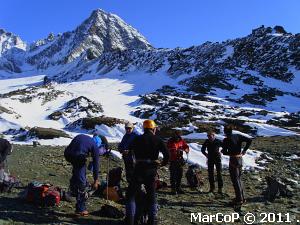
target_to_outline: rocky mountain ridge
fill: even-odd
[[[61,98],[64,91],[59,85],[87,81],[92,81],[100,83],[102,78],[109,79],[123,80],[134,86],[142,84],[146,77],[159,76],[163,79],[173,80],[166,85],[162,82],[159,89],[151,89],[151,83],[145,84],[145,91],[138,91],[139,98],[138,105],[132,108],[132,115],[139,118],[152,118],[163,124],[167,122],[173,125],[186,126],[192,123],[199,125],[199,121],[217,124],[217,129],[223,124],[238,119],[241,130],[255,134],[259,128],[260,124],[268,124],[299,131],[300,67],[300,34],[292,34],[285,31],[280,25],[273,28],[262,26],[254,30],[247,36],[218,43],[207,42],[197,46],[171,49],[163,48],[154,48],[140,33],[117,16],[99,9],[92,12],[91,16],[74,30],[56,35],[50,33],[47,38],[40,40],[28,45],[15,35],[1,30],[0,78],[3,79],[44,74],[44,84],[38,83],[27,88],[1,94],[1,101],[7,105],[1,106],[16,113],[14,107],[9,107],[9,100],[18,100],[14,96],[24,92],[26,96],[20,97],[20,101],[30,103],[33,98],[44,98],[48,101],[48,97],[33,93],[42,92],[44,85],[50,84],[51,92],[58,95],[54,98]],[[69,99],[57,108],[47,103],[52,112],[40,113],[55,121],[64,121],[63,126],[67,125],[75,114],[77,119],[84,114],[87,119],[111,115],[104,113],[108,110],[91,94],[93,99],[81,93],[73,98],[83,97],[88,103],[87,107],[70,109],[63,106]],[[132,81],[128,80],[132,74],[140,74],[140,78]],[[117,120],[125,118],[120,116]],[[99,120],[93,119],[91,123]]]

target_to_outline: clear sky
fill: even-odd
[[[142,33],[154,47],[188,47],[194,45],[198,45],[206,41],[221,41],[244,36],[250,33],[252,29],[261,25],[270,26],[280,25],[284,26],[287,31],[293,33],[300,33],[300,0],[190,0],[0,0],[0,27],[18,35],[26,42],[31,42],[45,37],[51,32],[56,34],[72,30],[87,18],[88,18],[94,9],[99,8],[109,12],[115,13]]]

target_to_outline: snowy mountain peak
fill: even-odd
[[[84,35],[85,34],[95,42],[99,42],[100,46],[102,47],[103,52],[112,50],[139,49],[150,49],[152,48],[151,44],[147,41],[145,37],[140,34],[137,30],[122,20],[121,18],[114,14],[106,12],[101,9],[97,9],[92,12],[90,17],[81,24],[76,30],[81,31],[85,31]]]
[[[38,69],[45,69],[52,65],[59,65],[72,62],[78,58],[85,60],[91,60],[97,58],[103,54],[103,53],[118,50],[122,51],[124,50],[133,49],[137,50],[152,49],[152,47],[148,41],[135,29],[126,23],[116,15],[108,13],[102,10],[98,9],[92,12],[91,16],[87,19],[73,31],[64,33],[55,38],[53,34],[51,39],[47,38],[41,42],[35,43],[34,49],[32,47],[30,57],[27,58],[27,62],[33,65],[37,65]]]
[[[100,17],[103,16],[111,16],[118,17],[117,15],[107,12],[99,8],[94,10],[93,10],[91,14],[90,18],[96,18],[100,16]]]
[[[22,41],[20,37],[15,35],[14,34],[10,32],[6,32],[4,29],[0,29],[0,56],[4,54],[9,50],[13,48],[15,48],[20,49],[25,51],[26,49],[26,43]]]

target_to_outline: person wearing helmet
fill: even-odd
[[[96,145],[101,141],[95,137],[94,139],[86,135],[80,134],[75,137],[67,147],[64,153],[66,160],[70,162],[73,167],[72,172],[72,176],[70,180],[70,187],[71,191],[76,197],[76,210],[75,212],[77,216],[87,216],[88,212],[86,209],[86,188],[88,183],[86,176],[86,164],[87,158],[90,154],[92,158],[93,168],[93,179],[94,177],[93,187],[95,190],[98,189],[99,181],[98,182],[99,166],[99,147],[101,147]]]
[[[144,184],[147,193],[145,197],[145,203],[147,203],[148,209],[148,224],[158,224],[157,213],[158,209],[157,208],[156,198],[155,183],[155,177],[157,173],[158,166],[163,166],[167,164],[169,159],[169,153],[163,141],[159,137],[155,135],[156,131],[156,123],[152,120],[145,120],[143,124],[144,132],[142,135],[138,136],[129,144],[128,149],[132,151],[135,157],[135,165],[131,182],[129,184],[126,195],[126,211],[125,224],[133,225],[136,221],[136,208],[135,199],[136,195],[141,188],[141,185]],[[161,164],[158,160],[159,152],[163,153],[163,160]]]
[[[185,141],[181,136],[181,132],[179,130],[175,130],[172,137],[168,140],[167,146],[169,150],[170,154],[170,180],[171,184],[172,194],[183,194],[184,192],[181,187],[181,181],[183,174],[183,164],[184,166],[183,152],[189,153],[189,147]]]
[[[133,172],[134,165],[133,161],[133,157],[132,152],[128,150],[128,148],[129,144],[133,141],[136,136],[139,136],[132,130],[134,130],[134,126],[132,123],[128,122],[125,125],[125,130],[126,132],[121,141],[118,147],[119,152],[121,153],[124,161],[126,177],[127,182],[129,183],[131,179]]]
[[[234,206],[235,205],[241,205],[245,202],[243,186],[242,185],[241,179],[243,159],[242,158],[246,153],[247,150],[250,146],[252,141],[251,139],[239,134],[232,134],[232,126],[228,125],[224,128],[224,132],[226,136],[223,140],[222,147],[222,152],[224,155],[228,155],[230,156],[229,165],[229,171],[231,179],[234,189],[236,197],[233,201]],[[247,144],[245,146],[242,151],[242,146],[243,142]]]

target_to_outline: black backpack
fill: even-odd
[[[268,176],[265,178],[267,185],[267,187],[263,194],[264,194],[265,201],[266,200],[272,202],[277,198],[282,197],[292,197],[292,192],[287,189],[287,187],[281,180],[274,176]]]
[[[12,150],[12,146],[6,139],[0,138],[0,163],[4,162],[9,154],[11,154]]]

